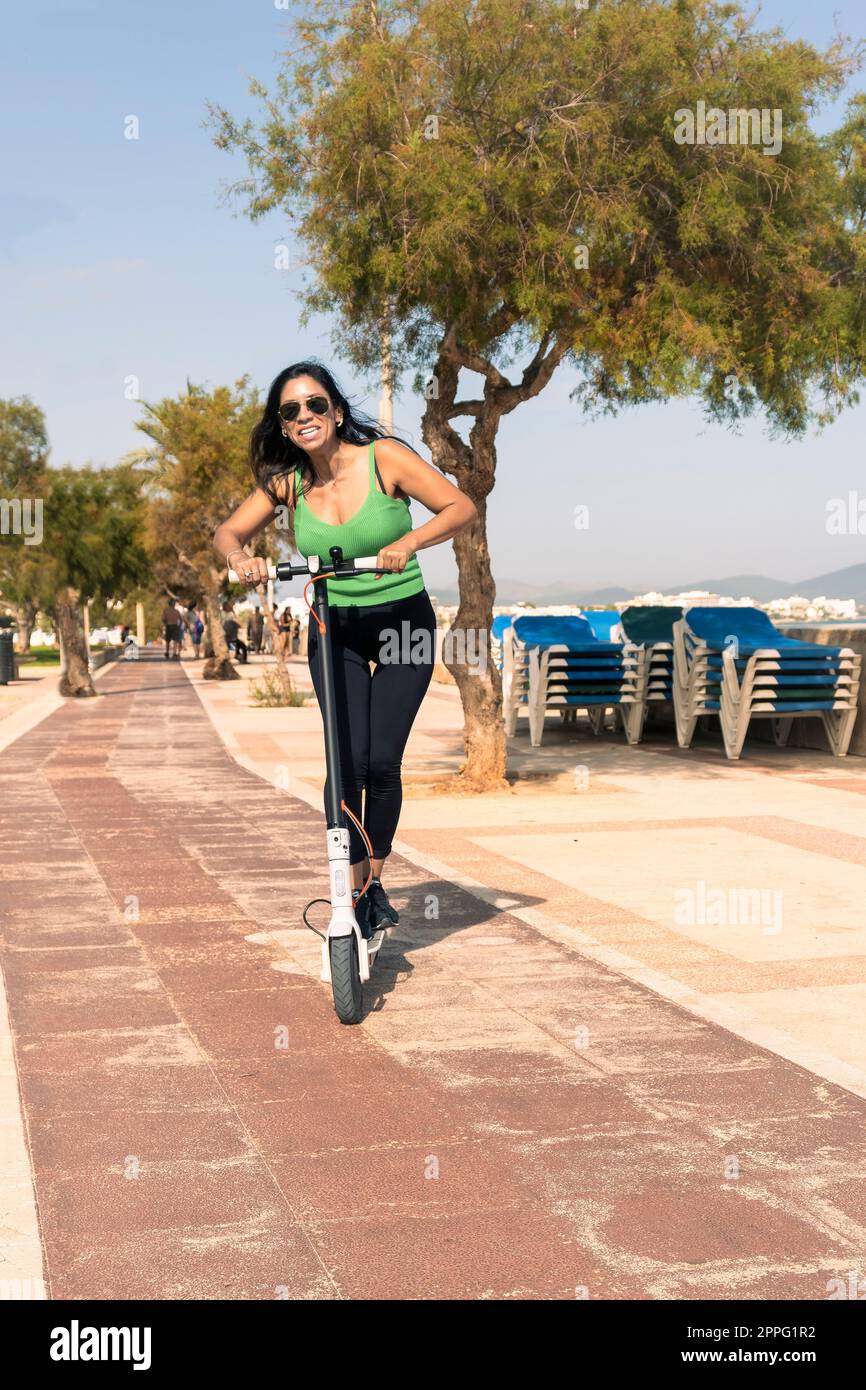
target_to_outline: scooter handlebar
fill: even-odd
[[[333,571],[331,564],[322,564],[317,557],[311,557],[298,565],[288,562],[275,563],[271,561],[267,562],[268,579],[288,580],[302,576],[313,576],[323,571],[329,574],[334,573],[340,576],[349,577],[358,573],[371,573],[383,574],[391,572],[377,565],[378,556],[370,556],[342,562],[339,570]],[[234,569],[228,569],[229,583],[245,583]]]

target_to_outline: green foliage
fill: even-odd
[[[148,545],[160,583],[166,591],[200,597],[202,586],[208,587],[215,564],[212,541],[215,530],[252,490],[253,484],[248,463],[248,435],[261,412],[259,396],[246,377],[231,387],[208,389],[188,383],[185,393],[145,407],[146,415],[136,426],[152,441],[139,457],[147,464],[147,495],[149,503]]]
[[[44,413],[27,397],[0,400],[0,496],[8,498],[15,496],[36,498],[40,494],[49,448]]]
[[[30,648],[27,654],[17,657],[18,665],[24,665],[48,666],[60,664],[60,653],[59,648],[38,648]]]
[[[40,550],[39,585],[40,607],[52,613],[58,589],[69,586],[77,590],[82,604],[92,599],[109,600],[124,594],[131,587],[145,581],[150,570],[143,541],[144,515],[141,474],[128,464],[122,463],[113,468],[95,469],[91,467],[50,469],[46,472],[47,492],[44,511],[44,538]]]
[[[250,685],[248,692],[253,704],[264,707],[299,707],[307,703],[310,697],[309,693],[295,689],[293,685],[282,680],[279,671],[273,667],[267,667],[258,681]]]
[[[733,423],[762,406],[775,429],[794,434],[856,400],[866,347],[864,308],[864,103],[858,98],[841,130],[822,138],[809,125],[816,108],[836,94],[861,55],[842,40],[823,53],[778,31],[756,32],[740,4],[701,0],[597,0],[584,11],[565,0],[381,0],[325,0],[303,19],[272,92],[255,82],[262,118],[239,122],[218,105],[211,108],[216,144],[244,156],[251,177],[238,186],[253,219],[275,208],[292,217],[317,279],[305,292],[306,311],[334,312],[342,345],[362,370],[377,368],[381,347],[376,327],[387,303],[396,371],[414,367],[419,391],[447,341],[453,362],[484,372],[489,382],[528,345],[555,343],[581,374],[576,396],[590,412],[696,392],[712,417]],[[675,112],[706,106],[780,109],[783,120],[783,150],[773,157],[752,144],[677,144]],[[589,268],[575,268],[575,245],[589,248]]]
[[[49,444],[43,412],[28,397],[0,400],[0,498],[25,504],[29,507],[29,523],[32,528],[35,518],[35,505],[41,501],[44,505]],[[31,600],[39,586],[38,576],[42,558],[39,545],[26,544],[24,534],[0,534],[0,594],[7,603],[19,608],[26,600]]]

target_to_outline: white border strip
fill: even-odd
[[[44,1300],[46,1296],[43,1274],[43,1255],[29,1150],[26,1137],[2,970],[0,970],[0,1155],[0,1225],[3,1229],[3,1240],[0,1249],[0,1300]]]

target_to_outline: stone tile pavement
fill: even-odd
[[[45,1280],[50,1298],[567,1299],[825,1298],[828,1281],[864,1264],[864,1095],[744,1034],[780,1014],[765,1001],[807,990],[816,1009],[826,1000],[820,1050],[840,1069],[862,1065],[845,1040],[825,1037],[843,990],[855,1012],[862,939],[858,915],[844,906],[863,864],[847,771],[806,753],[780,771],[770,755],[729,770],[708,750],[695,773],[666,749],[595,751],[588,796],[526,793],[485,803],[409,795],[388,878],[402,921],[383,949],[361,1026],[341,1028],[317,972],[318,941],[299,923],[302,905],[324,891],[316,710],[246,711],[237,683],[202,690],[179,665],[148,657],[106,669],[97,700],[64,704],[3,750],[2,960],[21,1113],[4,1113],[5,1134],[20,1141],[2,1192],[4,1212],[27,1205],[19,1157],[28,1155],[35,1206],[4,1249],[5,1269]],[[813,909],[792,906],[777,937],[672,923],[663,914],[674,855],[685,855],[678,882],[736,886],[756,838],[780,878],[794,873]],[[453,692],[432,692],[407,761],[408,781],[434,746],[446,767],[456,738]],[[687,992],[702,1000],[725,995],[752,1012],[739,1030],[702,1015]],[[700,833],[720,851],[708,867],[694,846]],[[690,1007],[656,988],[666,970]],[[821,1029],[788,1036],[805,1051]],[[233,750],[238,735],[274,741]],[[774,800],[785,783],[786,814]]]

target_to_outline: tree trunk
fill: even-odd
[[[469,641],[465,649],[467,664],[458,660],[445,662],[457,682],[464,710],[464,740],[467,756],[459,780],[474,791],[506,788],[507,748],[503,719],[501,675],[489,659],[490,630],[495,593],[486,534],[486,502],[495,482],[496,438],[501,417],[541,391],[570,349],[569,336],[545,332],[519,383],[511,384],[488,357],[459,341],[459,325],[455,321],[442,339],[433,375],[437,390],[429,398],[422,422],[422,435],[438,468],[453,475],[458,486],[474,502],[478,514],[474,522],[453,539],[459,573],[460,603],[453,630],[461,638],[477,639],[485,659],[482,667],[471,661]],[[480,373],[485,379],[483,398],[457,402],[459,376],[462,369]],[[513,306],[503,304],[491,342],[506,333],[517,320]],[[473,418],[468,444],[453,428],[451,421],[464,415]]]
[[[58,692],[65,697],[88,697],[96,695],[89,669],[89,654],[85,641],[83,618],[77,591],[69,586],[58,591],[55,606],[55,624],[60,646],[62,663],[64,668]]]
[[[30,599],[25,599],[22,604],[19,626],[19,650],[25,654],[29,649],[31,636],[36,623],[38,608],[35,602]]]
[[[474,522],[456,535],[452,543],[458,567],[460,604],[447,638],[452,650],[443,649],[443,661],[456,682],[463,708],[465,761],[459,771],[454,790],[482,791],[507,789],[507,746],[503,719],[501,675],[490,657],[490,631],[495,592],[486,532],[487,498],[494,484],[496,456],[495,441],[499,416],[495,410],[473,411],[475,418],[468,445],[451,426],[449,412],[456,398],[459,367],[446,342],[436,366],[439,395],[429,401],[422,423],[422,436],[432,453],[434,465],[453,476],[456,484],[474,503],[478,512]]]
[[[287,696],[293,694],[293,686],[286,661],[282,639],[273,611],[268,605],[264,597],[261,593],[259,597],[264,620],[272,637],[273,652],[277,663],[276,667],[278,680],[283,690]]]
[[[205,612],[206,626],[205,664],[202,671],[203,680],[236,680],[240,678],[231,660],[223,629],[221,616],[219,590],[221,575],[212,569],[210,573],[210,583],[203,586],[203,604]]]
[[[453,650],[443,650],[444,663],[455,679],[464,710],[464,744],[467,759],[460,769],[460,784],[474,791],[510,789],[506,780],[507,752],[503,715],[501,674],[490,657],[490,631],[495,593],[486,534],[486,498],[472,496],[471,484],[462,488],[477,506],[478,514],[474,522],[454,538],[452,542],[458,566],[460,604],[448,636]]]
[[[23,655],[28,652],[37,614],[37,606],[31,599],[24,599],[20,605],[9,605],[14,615],[17,630],[15,638],[15,651]]]

